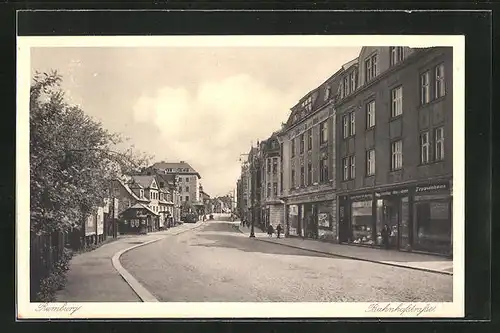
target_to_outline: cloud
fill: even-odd
[[[289,111],[286,106],[293,104],[293,96],[272,88],[248,75],[243,73],[226,77],[222,79],[203,82],[193,92],[181,87],[162,87],[149,96],[145,95],[140,96],[133,107],[135,121],[156,127],[161,132],[162,151],[167,154],[166,158],[173,161],[184,160],[192,164],[202,174],[204,187],[218,193],[235,186],[235,181],[239,172],[239,154],[248,151],[251,140],[265,139],[274,131],[280,128],[280,123],[286,119]]]
[[[155,160],[187,161],[201,174],[204,187],[210,195],[226,194],[235,184],[240,172],[239,154],[249,152],[250,143],[265,139],[287,119],[290,107],[296,104],[300,98],[320,84],[336,71],[341,65],[358,55],[360,48],[254,47],[181,47],[177,48],[103,47],[41,47],[32,49],[31,64],[33,70],[45,71],[57,68],[64,78],[63,85],[72,102],[82,105],[85,112],[102,122],[104,127],[114,132],[121,132],[138,149],[154,156]]]

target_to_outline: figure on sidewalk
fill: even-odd
[[[272,225],[270,223],[267,229],[267,232],[270,238],[271,237],[272,237],[273,232],[274,234],[274,229]]]
[[[387,224],[385,224],[381,232],[382,240],[383,244],[386,249],[389,249],[389,236],[391,232]]]
[[[277,228],[276,226],[277,237],[279,240],[282,231],[282,227],[281,224],[278,224]]]

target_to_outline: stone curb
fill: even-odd
[[[305,248],[293,245],[286,244],[272,241],[264,239],[254,238],[257,240],[263,242],[280,245],[288,247],[317,253],[329,255],[333,257],[338,257],[355,260],[368,262],[385,265],[396,267],[409,269],[422,271],[439,274],[453,276],[453,273],[451,272],[444,271],[427,268],[416,267],[396,264],[394,263],[369,259],[362,258],[344,255],[336,254],[328,252]],[[238,225],[238,229],[241,233],[245,234],[245,233]]]
[[[154,296],[142,285],[121,265],[120,258],[123,254],[127,252],[136,248],[144,246],[164,239],[169,236],[176,236],[185,232],[194,230],[206,224],[203,222],[198,225],[192,227],[175,233],[163,235],[163,236],[152,240],[123,249],[114,254],[112,258],[112,262],[113,266],[118,272],[125,281],[128,284],[141,300],[143,302],[159,302],[157,298]]]

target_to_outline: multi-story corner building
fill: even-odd
[[[197,171],[184,161],[180,161],[179,163],[171,163],[162,161],[154,164],[149,168],[164,174],[177,176],[177,189],[181,196],[181,200],[184,204],[186,202],[191,205],[195,206],[199,214],[203,214],[203,203],[200,196],[200,188],[199,188],[201,176]]]
[[[326,239],[334,241],[338,240],[336,213],[337,209],[335,171],[336,159],[335,126],[336,114],[332,104],[339,86],[340,76],[345,69],[341,69],[321,85],[306,95],[291,109],[291,113],[278,136],[281,144],[282,174],[282,189],[281,197],[285,202],[286,234],[293,236]]]
[[[413,49],[406,47],[363,47],[357,59],[341,73],[342,82],[339,97],[334,105],[337,113],[337,183],[339,206],[339,236],[342,243],[382,246],[383,241],[381,235],[382,228],[386,225],[390,228],[389,246],[396,249],[452,254],[452,187],[453,153],[452,134],[453,130],[452,77],[453,67],[452,48],[438,48]],[[359,77],[359,84],[351,85],[351,77]]]
[[[284,225],[284,202],[279,197],[282,191],[281,186],[282,186],[281,147],[278,137],[279,132],[274,132],[267,140],[260,142],[260,149],[262,158],[261,169],[261,182],[263,189],[261,192],[260,200],[261,206],[261,220],[266,228],[270,223],[274,228],[279,224]]]

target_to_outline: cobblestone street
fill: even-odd
[[[345,301],[368,302],[375,301],[408,302],[431,301],[441,302],[452,301],[452,276],[438,274],[330,256],[252,239],[241,233],[230,223],[222,221],[213,221],[194,231],[190,231],[174,237],[169,237],[155,243],[129,251],[121,257],[121,263],[142,285],[161,301],[167,302],[176,301],[208,301],[215,302],[222,301],[245,302],[259,301],[284,302],[310,301],[333,302]]]

